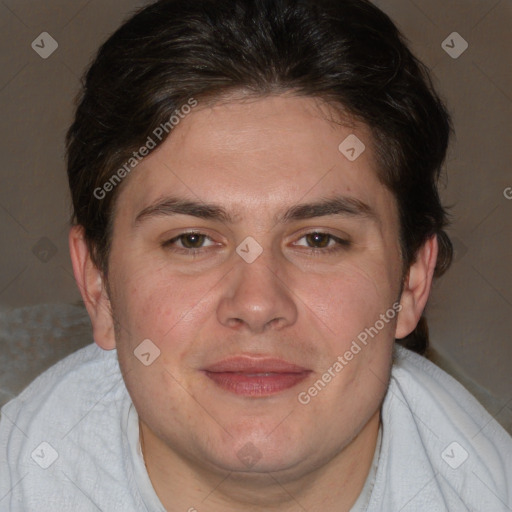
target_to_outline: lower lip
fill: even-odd
[[[291,388],[295,386],[307,378],[310,372],[306,371],[299,373],[274,373],[255,375],[245,373],[227,372],[213,372],[205,371],[206,376],[215,382],[220,387],[235,394],[250,397],[261,397],[273,395]]]

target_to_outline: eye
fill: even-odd
[[[172,247],[185,251],[189,251],[193,252],[216,244],[208,236],[202,233],[196,232],[189,232],[187,233],[183,233],[163,243],[163,247]],[[211,243],[208,245],[204,245],[208,241]]]
[[[342,239],[331,234],[317,231],[302,235],[299,241],[304,239],[305,243],[295,243],[294,245],[308,248],[313,252],[331,252],[341,250],[350,246],[350,241]]]
[[[310,248],[311,247],[320,248],[324,248],[328,246],[332,242],[334,242],[333,238],[328,234],[324,233],[315,232],[307,234],[303,237]]]

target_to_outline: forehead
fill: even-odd
[[[324,198],[334,193],[356,198],[369,204],[389,203],[390,193],[378,179],[370,129],[365,125],[341,119],[337,111],[314,98],[291,96],[272,96],[263,98],[227,101],[210,106],[200,104],[178,124],[166,141],[140,163],[130,177],[128,185],[121,195],[120,202],[130,210],[139,210],[166,194],[174,196],[179,195],[189,199],[226,204],[234,216],[241,217],[250,208],[259,208],[262,213],[281,208],[300,201]]]

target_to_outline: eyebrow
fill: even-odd
[[[344,196],[335,196],[337,197],[323,199],[318,202],[308,203],[295,205],[285,212],[283,216],[277,220],[284,223],[295,220],[302,220],[325,216],[349,216],[366,218],[372,220],[377,221],[378,217],[375,211],[367,204],[356,198]]]
[[[234,217],[230,214],[222,207],[218,205],[181,199],[172,197],[167,197],[159,200],[143,209],[136,217],[134,225],[137,226],[146,220],[153,217],[179,215],[187,215],[209,220],[216,220],[228,223],[234,223]]]
[[[332,198],[326,198],[316,202],[298,204],[291,207],[283,214],[279,214],[275,219],[276,223],[285,223],[293,221],[309,219],[326,216],[344,216],[365,218],[377,222],[379,217],[374,210],[367,204],[356,198],[344,196],[337,196]],[[219,221],[225,223],[235,223],[240,216],[229,213],[226,209],[219,205],[188,200],[175,197],[165,197],[146,207],[136,215],[134,224],[135,228],[150,218],[163,216],[184,215],[192,216],[207,220]]]

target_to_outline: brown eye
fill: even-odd
[[[183,233],[173,238],[162,243],[162,247],[179,251],[188,251],[192,252],[206,249],[214,244],[210,237],[205,234],[197,232],[189,232],[187,233]]]
[[[333,237],[331,235],[324,233],[319,233],[316,232],[305,235],[305,239],[310,247],[320,248],[324,248],[328,246],[330,241]]]
[[[202,247],[207,237],[205,235],[197,233],[189,233],[178,236],[179,241],[180,240],[183,247],[189,249],[197,249]]]
[[[311,255],[319,256],[329,254],[333,254],[343,250],[350,249],[351,243],[349,240],[343,239],[328,233],[316,231],[302,235],[294,245],[297,247],[301,247]]]

